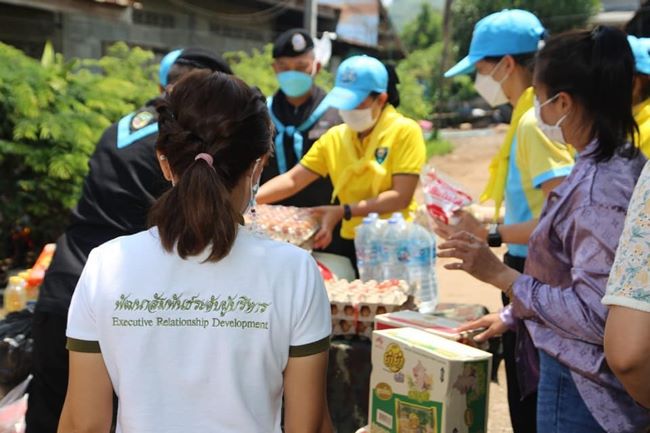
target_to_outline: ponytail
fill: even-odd
[[[212,247],[207,261],[217,261],[228,255],[235,241],[239,224],[243,223],[242,210],[234,208],[231,199],[231,192],[257,159],[270,151],[271,135],[271,125],[263,96],[249,87],[240,80],[217,72],[197,71],[189,74],[175,85],[173,92],[158,103],[159,131],[157,150],[166,157],[177,183],[156,202],[150,212],[149,224],[157,226],[163,248],[184,258],[202,253],[206,248]],[[195,158],[202,153],[206,153],[205,160]]]
[[[606,161],[616,154],[632,158],[635,154],[634,146],[629,146],[629,142],[637,135],[638,129],[632,113],[632,93],[634,66],[634,59],[626,37],[622,31],[609,27],[598,27],[591,31],[572,31],[552,37],[538,55],[536,74],[537,81],[546,86],[551,97],[560,92],[569,93],[581,106],[592,124],[592,136],[598,140],[598,147],[594,154],[596,161]]]
[[[169,190],[155,203],[150,212],[150,221],[158,227],[163,248],[168,251],[176,250],[180,257],[184,258],[200,254],[208,245],[212,244],[212,250],[207,260],[217,261],[228,255],[236,238],[237,224],[242,222],[242,216],[233,207],[229,199],[229,192],[219,172],[203,161],[198,160],[191,165],[175,186]]]
[[[626,36],[619,30],[609,27],[599,27],[594,28],[592,35],[593,42],[592,55],[592,63],[595,77],[594,86],[593,111],[595,119],[594,126],[594,131],[599,143],[599,147],[595,155],[597,159],[605,160],[610,158],[619,150],[625,153],[628,149],[624,145],[638,137],[638,126],[635,121],[632,113],[633,99],[632,101],[633,79],[635,68],[634,58]],[[621,107],[620,111],[616,111],[611,107]]]

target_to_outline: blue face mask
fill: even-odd
[[[307,73],[296,71],[285,71],[277,74],[277,78],[281,89],[288,97],[297,97],[306,94],[311,88],[313,84],[313,77]]]

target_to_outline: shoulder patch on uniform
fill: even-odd
[[[375,154],[375,158],[377,162],[377,163],[382,164],[385,160],[388,154],[388,148],[386,147],[381,147],[376,149]]]
[[[154,116],[151,112],[147,111],[141,111],[134,115],[131,121],[131,126],[130,124],[132,130],[138,130],[150,124],[154,120]]]

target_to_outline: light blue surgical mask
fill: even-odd
[[[297,97],[306,94],[311,88],[313,84],[313,78],[311,75],[304,72],[290,70],[278,73],[277,78],[281,89],[288,97]]]

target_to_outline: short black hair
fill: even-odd
[[[528,53],[524,53],[520,54],[509,55],[514,59],[515,63],[523,67],[532,73],[534,69],[535,65],[536,57],[537,52],[532,52]],[[489,56],[481,59],[490,62],[497,63],[501,60],[508,55],[502,56]]]

